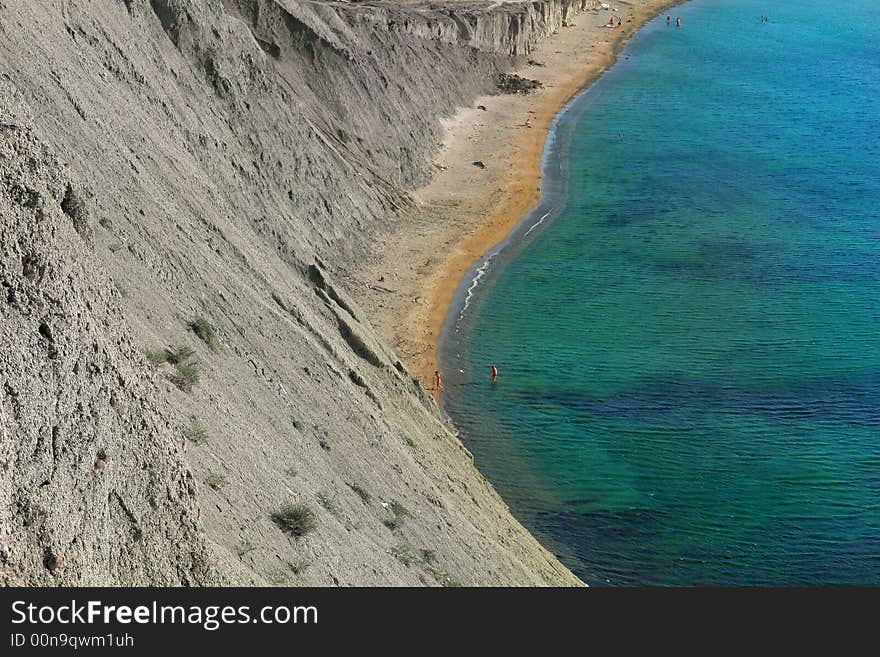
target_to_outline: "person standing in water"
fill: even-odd
[[[496,384],[498,373],[497,367],[493,364],[491,367],[492,382]]]
[[[666,20],[666,24],[669,25],[670,25],[671,21],[671,16],[669,15],[667,15]]]
[[[681,27],[681,20],[678,16],[676,19],[676,25],[677,27]]]

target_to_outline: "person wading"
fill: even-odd
[[[497,367],[493,364],[491,367],[492,382],[496,384],[498,373]]]

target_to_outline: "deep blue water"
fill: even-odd
[[[545,155],[544,199],[507,246],[484,261],[465,308],[456,307],[440,347],[447,409],[485,473],[521,521],[588,583],[618,585],[777,585],[880,584],[880,3],[870,0],[758,2],[754,0],[696,0],[672,11],[684,21],[681,30],[656,20],[636,35],[614,68],[563,113]],[[490,384],[490,365],[499,367],[499,382]]]

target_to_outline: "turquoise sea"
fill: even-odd
[[[634,37],[613,69],[559,115],[545,155],[542,201],[505,244],[486,255],[463,285],[441,341],[444,405],[480,467],[521,521],[591,585],[787,585],[880,584],[880,3],[875,0],[781,0],[697,0],[672,10],[673,26],[656,19]],[[500,370],[496,385],[489,378],[492,363]]]

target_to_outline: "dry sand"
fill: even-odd
[[[434,159],[436,171],[430,183],[414,192],[415,209],[398,219],[394,227],[377,246],[376,255],[359,274],[367,286],[358,298],[374,325],[392,345],[413,374],[438,398],[433,376],[437,367],[437,341],[453,296],[466,272],[489,248],[502,241],[539,199],[542,153],[553,118],[575,95],[594,82],[613,64],[627,39],[645,22],[681,1],[659,0],[634,0],[610,3],[617,11],[587,11],[576,18],[574,27],[564,28],[538,45],[528,59],[544,66],[526,64],[516,71],[521,76],[542,81],[544,87],[528,95],[498,95],[481,97],[444,123],[444,143]],[[611,16],[622,18],[622,26],[612,29],[605,26]],[[485,170],[471,164],[482,160]]]

